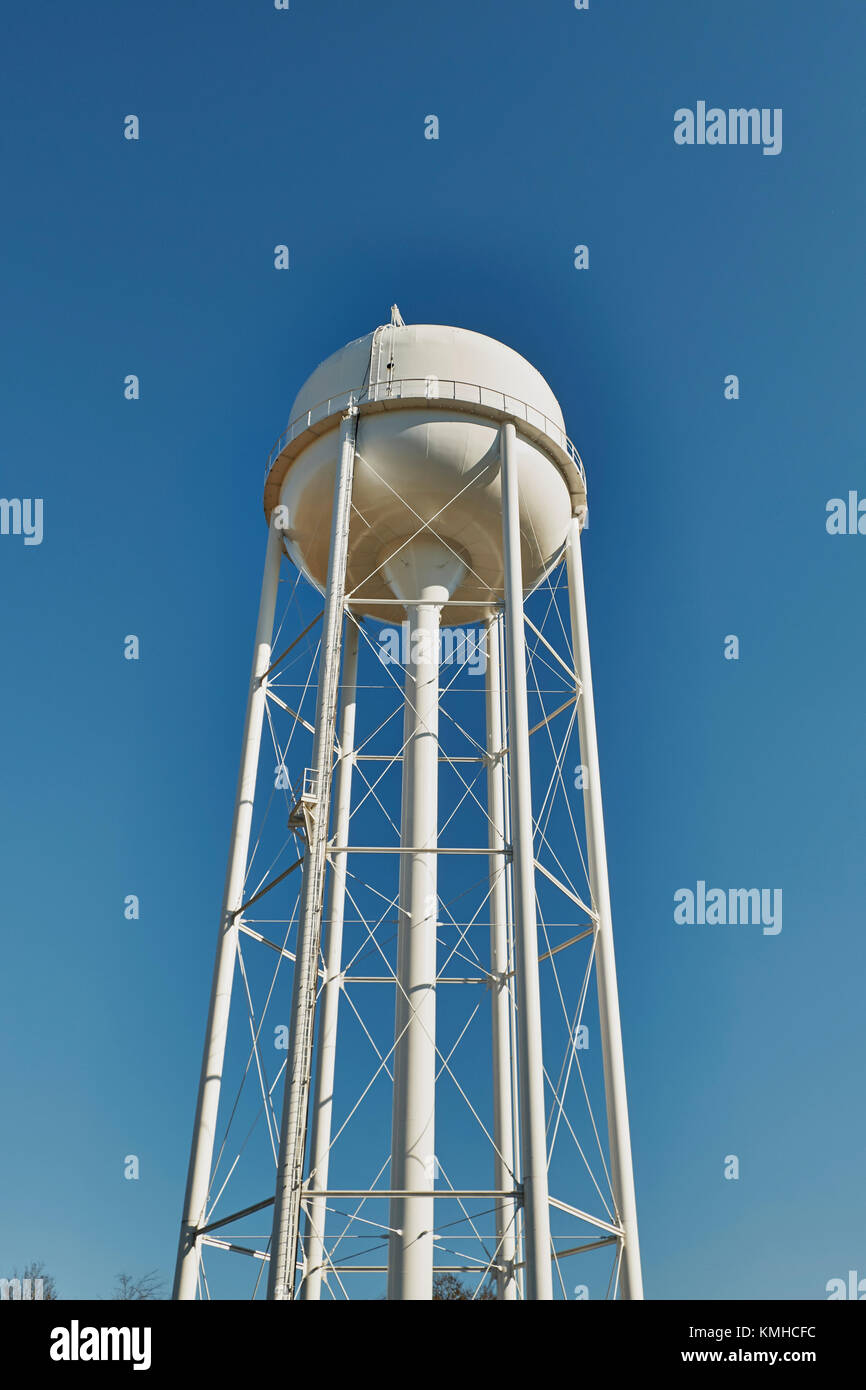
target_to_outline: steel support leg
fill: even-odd
[[[500,430],[505,576],[505,610],[511,813],[518,1024],[517,1046],[519,1066],[526,1298],[531,1301],[553,1299],[552,1281],[537,932],[524,616],[515,425],[505,422]]]
[[[606,1098],[613,1193],[618,1219],[624,1230],[621,1253],[621,1286],[623,1299],[640,1300],[643,1295],[619,1005],[616,974],[596,728],[581,553],[579,519],[571,521],[567,552],[567,563],[572,633],[578,691],[578,719],[581,759],[586,769],[584,803],[590,886],[593,906],[598,915],[595,942],[595,953],[601,1039]]]
[[[268,1282],[268,1299],[294,1299],[311,1071],[332,773],[350,519],[357,411],[354,405],[342,421],[340,449],[335,484],[329,562],[323,623],[312,762],[316,799],[310,819],[304,866],[290,1022],[285,1089]]]
[[[325,950],[325,975],[320,1004],[315,1091],[312,1108],[310,1152],[310,1193],[327,1190],[330,1153],[338,1017],[341,988],[342,948],[347,869],[347,854],[342,852],[333,857]],[[333,840],[338,845],[348,844],[354,750],[359,632],[355,624],[347,619],[339,733],[339,760],[336,772],[334,799]],[[324,1273],[324,1242],[327,1198],[313,1196],[310,1202],[304,1242],[304,1277],[298,1297],[305,1302],[320,1299]]]
[[[500,617],[496,614],[487,621],[485,668],[488,843],[491,851],[489,866],[491,889],[489,897],[493,1091],[494,1189],[503,1190],[514,1185],[513,1114],[512,1094],[506,862],[502,853],[506,846],[505,814],[504,744],[502,718]],[[514,1300],[517,1295],[515,1271],[516,1209],[514,1201],[500,1201],[496,1209],[497,1264],[503,1267],[497,1274],[497,1297],[501,1300]]]
[[[210,1182],[238,935],[237,912],[242,905],[266,695],[265,673],[269,667],[279,575],[282,537],[272,521],[268,537],[230,845],[211,994],[173,1292],[173,1299],[190,1300],[196,1297],[200,1253],[195,1232],[202,1223]]]

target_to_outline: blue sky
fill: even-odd
[[[182,1197],[264,542],[261,491],[264,462],[301,382],[322,357],[383,321],[395,299],[408,322],[456,323],[503,339],[550,380],[587,468],[591,514],[585,558],[644,1272],[648,1297],[823,1298],[827,1279],[866,1269],[861,1108],[864,786],[862,601],[866,538],[826,534],[826,502],[865,489],[863,359],[862,14],[844,3],[612,4],[444,2],[417,14],[390,3],[156,3],[22,8],[8,18],[3,92],[3,496],[44,498],[43,544],[2,535],[4,952],[0,1274],[42,1258],[66,1297],[107,1295],[118,1271],[171,1270]],[[783,888],[783,931],[675,925],[673,893],[695,883]],[[783,108],[784,148],[676,146],[674,111],[697,104]],[[123,1155],[141,1155],[140,1181],[123,1180]],[[141,921],[124,921],[125,894],[141,895]],[[140,635],[141,661],[123,660],[125,634]],[[275,244],[290,246],[291,270],[274,271]],[[740,1180],[723,1180],[724,1155],[740,1156]],[[126,374],[140,376],[141,400],[123,400]],[[139,142],[122,138],[128,112],[141,119]],[[723,659],[726,635],[740,636],[740,660]],[[574,245],[589,246],[589,270],[573,269]],[[427,114],[439,115],[440,140],[423,139]],[[740,399],[723,399],[727,374],[739,375]]]

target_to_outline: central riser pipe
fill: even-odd
[[[415,848],[414,854],[401,854],[392,1130],[391,1189],[433,1192],[435,1177],[435,1003],[437,910],[437,859],[436,850],[438,813],[438,706],[440,603],[420,602],[407,608],[409,649],[405,688],[403,795],[401,849]],[[414,1196],[391,1199],[388,1298],[392,1300],[430,1300],[432,1296],[434,1197]]]

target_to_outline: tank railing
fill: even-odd
[[[555,441],[567,454],[577,468],[585,486],[584,466],[576,447],[559,425],[536,408],[507,393],[477,384],[429,376],[424,378],[408,378],[378,382],[360,392],[346,391],[321,401],[291,421],[270,452],[266,470],[267,477],[276,459],[292,441],[313,425],[347,408],[352,397],[359,404],[405,398],[455,402],[485,406],[522,420]]]

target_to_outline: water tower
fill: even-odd
[[[267,465],[264,499],[268,539],[234,817],[173,1296],[212,1296],[204,1254],[237,1251],[255,1261],[255,1295],[302,1300],[348,1296],[430,1300],[436,1273],[458,1276],[474,1296],[537,1300],[587,1295],[562,1271],[574,1257],[600,1251],[611,1265],[591,1296],[642,1298],[641,1277],[581,557],[581,531],[587,516],[585,474],[550,386],[526,360],[500,342],[462,328],[405,324],[395,306],[389,322],[330,356],[306,381]],[[249,1141],[229,1167],[227,1139],[239,1102],[225,1095],[232,999],[242,996],[251,1038],[239,1086],[257,1084],[271,1149],[257,1189],[240,1187]],[[281,1067],[272,1083],[266,1011],[290,1002]],[[244,947],[276,952],[273,981],[256,1004]],[[314,601],[312,615],[286,605],[286,647],[274,634],[282,581],[296,605],[299,584]],[[283,835],[262,858],[263,825],[276,814]],[[279,776],[269,778],[261,738],[268,727]],[[232,1231],[264,1215],[270,1235]],[[366,1087],[360,1061],[369,1040],[375,1070]],[[468,996],[473,1011],[465,1027],[455,998]],[[256,917],[266,895],[278,918]]]

